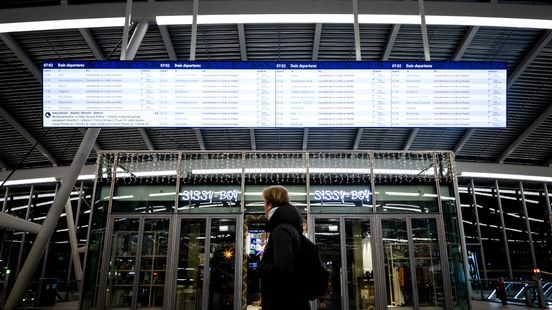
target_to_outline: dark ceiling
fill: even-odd
[[[317,150],[453,150],[458,161],[492,162],[549,166],[552,162],[552,31],[545,29],[427,25],[427,32],[431,61],[467,60],[472,61],[502,61],[508,64],[508,99],[507,128],[496,129],[482,128],[463,129],[397,128],[297,128],[269,129],[170,128],[124,129],[102,128],[96,144],[95,150]],[[85,128],[43,128],[42,123],[42,92],[41,61],[54,59],[73,60],[119,59],[123,27],[0,33],[0,168],[7,169],[69,165],[83,137]],[[197,25],[196,60],[225,61],[288,60],[355,61],[354,24],[308,24],[253,24]],[[421,25],[376,24],[359,24],[361,59],[368,61],[391,60],[425,60]],[[192,25],[158,26],[151,20],[135,56],[135,60],[190,60]],[[0,5],[0,16],[15,14],[24,21],[27,13],[53,9],[63,13],[68,7],[86,11],[91,8],[101,12],[124,8],[124,1],[3,1]],[[496,6],[503,11],[521,9],[525,12],[552,12],[552,1],[429,1],[425,1],[426,10],[437,2],[454,12],[458,4]],[[133,17],[132,33],[141,21]],[[93,150],[88,163],[94,163],[97,154]],[[150,5],[163,4],[169,1],[148,1]],[[135,8],[143,5],[144,1],[134,1]],[[191,6],[190,1],[173,1]],[[348,5],[351,1],[335,0]]]

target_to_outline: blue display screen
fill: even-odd
[[[507,66],[501,62],[296,62],[292,61],[208,62],[161,61],[58,61],[43,62],[43,123],[45,127],[220,127],[224,128],[351,127],[505,127],[507,112]]]

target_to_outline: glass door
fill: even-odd
[[[330,283],[327,294],[317,299],[315,309],[349,309],[362,310],[380,308],[421,309],[445,309],[445,303],[442,261],[437,228],[437,218],[426,218],[411,216],[396,218],[386,216],[358,217],[342,215],[315,215],[314,220],[314,237],[324,264],[330,272]]]
[[[389,308],[414,309],[445,309],[445,297],[443,285],[443,278],[441,254],[439,248],[439,244],[436,218],[385,218],[381,219],[383,254],[386,284],[387,304]]]
[[[177,267],[176,274],[176,300],[175,309],[182,310],[197,310],[201,309],[224,310],[234,309],[236,280],[235,274],[236,270],[236,255],[235,248],[237,235],[235,218],[187,218],[180,220]]]
[[[105,304],[107,309],[162,309],[163,307],[169,236],[170,218],[140,218],[113,218],[113,237],[111,243],[111,249],[108,268],[106,297]]]
[[[333,217],[329,218],[314,218],[315,242],[318,245],[321,257],[326,267],[330,272],[330,283],[327,294],[317,299],[316,309],[375,309],[375,301],[374,261],[372,248],[373,242],[370,219],[345,218],[341,217]]]

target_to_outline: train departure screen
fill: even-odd
[[[144,61],[44,61],[43,66],[43,124],[47,127],[506,127],[507,86],[506,64],[490,62],[216,62]]]

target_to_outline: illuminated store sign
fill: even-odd
[[[372,194],[369,188],[358,188],[352,189],[351,187],[341,188],[321,188],[317,187],[311,193],[312,197],[312,201],[323,202],[352,203],[370,203]]]
[[[222,190],[218,191],[212,190],[185,190],[180,192],[180,196],[182,201],[203,202],[207,202],[211,203],[216,202],[238,202],[240,199],[240,190]]]

